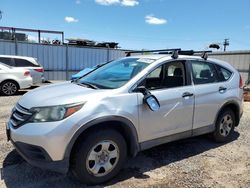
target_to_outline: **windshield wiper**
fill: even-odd
[[[100,88],[95,85],[87,82],[80,82],[82,83],[77,83],[77,84],[82,86],[86,86],[93,89],[98,89]]]

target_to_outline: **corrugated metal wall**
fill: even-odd
[[[45,75],[46,79],[51,80],[65,80],[66,78],[70,78],[71,74],[79,71],[87,67],[92,67],[98,64],[102,63],[125,56],[125,52],[122,50],[102,48],[95,48],[77,47],[69,46],[63,45],[65,46],[48,45],[40,44],[26,43],[20,42],[16,43],[12,41],[0,41],[0,54],[8,55],[12,55],[29,56],[37,58],[40,64],[44,67],[45,71]]]
[[[40,64],[42,64],[46,71],[45,72],[46,79],[53,80],[62,80],[69,79],[72,74],[77,72],[87,67],[91,67],[96,65],[102,63],[125,56],[125,51],[123,50],[112,49],[102,48],[88,48],[84,47],[64,46],[49,45],[37,44],[18,42],[18,43],[11,41],[0,41],[0,54],[29,56],[37,58]],[[244,81],[249,80],[250,78],[250,51],[241,51],[235,52],[216,52],[209,55],[211,57],[229,62],[231,64],[240,71]]]

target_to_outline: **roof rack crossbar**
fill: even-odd
[[[179,51],[182,49],[178,48],[173,48],[171,49],[167,49],[153,50],[148,50],[134,51],[130,51],[124,52],[128,55],[126,56],[129,56],[133,53],[146,53],[161,52],[168,52]]]
[[[199,54],[202,53],[200,54],[205,53],[210,53],[213,51],[201,51],[187,50],[181,50],[177,52],[181,55],[190,55]]]
[[[133,51],[129,51],[125,52],[127,57],[132,55],[130,54],[133,53],[147,53],[158,52],[160,54],[172,54],[171,58],[176,59],[178,58],[178,55],[191,55],[189,56],[196,54],[201,54],[201,57],[205,60],[207,60],[208,56],[207,53],[211,53],[213,51],[201,51],[187,50],[183,50],[180,48],[175,48],[171,49],[167,49],[153,50],[149,50]]]

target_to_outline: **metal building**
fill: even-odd
[[[42,64],[45,70],[45,75],[47,79],[52,80],[64,80],[69,79],[72,74],[81,70],[87,67],[91,67],[96,65],[102,63],[125,56],[125,50],[117,49],[85,47],[81,47],[62,45],[53,45],[32,43],[13,41],[0,40],[0,54],[9,55],[14,55],[29,56],[37,58],[40,64]],[[227,61],[240,71],[243,79],[245,81],[250,79],[250,50],[248,51],[238,51],[218,52],[214,52],[208,55],[210,57]]]
[[[45,71],[45,78],[49,80],[64,80],[69,79],[72,74],[77,72],[87,67],[92,67],[98,64],[102,63],[125,56],[125,51],[116,49],[104,48],[83,47],[79,47],[64,45],[51,45],[34,43],[30,43],[14,41],[10,41],[0,40],[0,54],[5,55],[13,55],[28,56],[32,57],[37,58],[38,62],[44,67]]]

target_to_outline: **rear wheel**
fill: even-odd
[[[117,131],[111,130],[104,130],[102,131],[92,132],[83,139],[79,141],[75,149],[74,154],[73,160],[72,171],[76,178],[83,183],[90,184],[99,184],[109,180],[115,176],[118,173],[126,159],[127,155],[127,148],[126,143],[123,137]]]
[[[0,88],[2,94],[8,96],[10,96],[16,94],[18,90],[18,84],[16,82],[9,80],[7,81],[3,81],[5,82],[1,83]]]
[[[213,137],[215,141],[220,142],[224,142],[229,140],[234,130],[235,124],[235,116],[234,112],[230,109],[226,109],[222,111],[218,117],[216,123],[216,128],[213,134]]]

